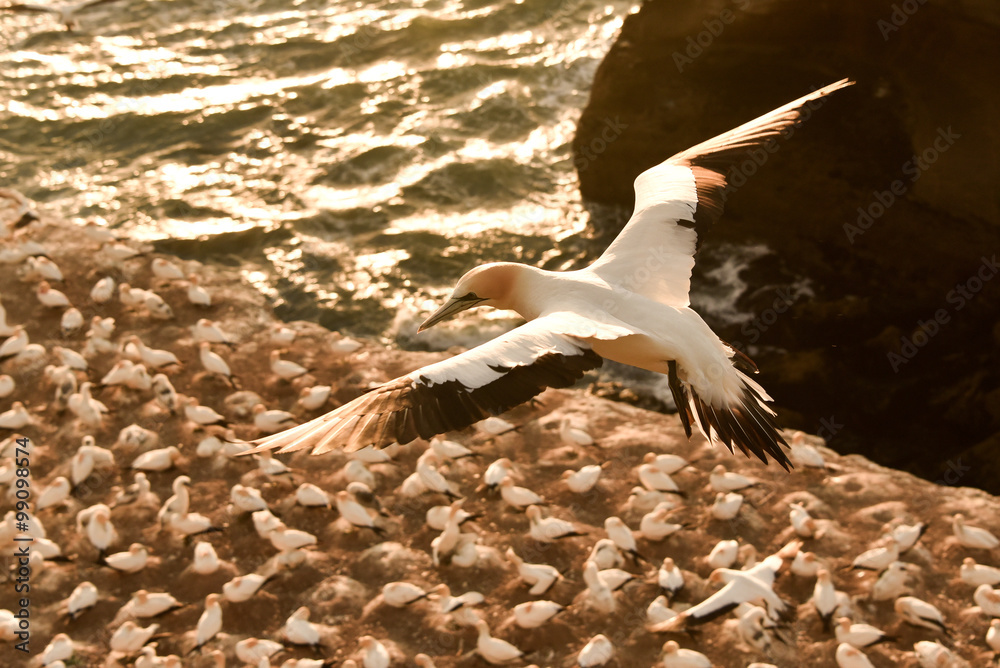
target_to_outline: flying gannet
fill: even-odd
[[[693,422],[708,440],[767,462],[769,457],[787,469],[790,464],[764,389],[747,375],[757,372],[752,360],[721,340],[689,305],[690,280],[699,234],[723,212],[727,172],[753,150],[770,145],[800,119],[803,106],[853,83],[843,80],[817,90],[756,119],[680,153],[638,175],[634,183],[636,207],[629,222],[600,258],[583,270],[555,272],[512,262],[489,263],[472,269],[461,278],[448,300],[419,326],[419,332],[481,304],[516,312],[528,322],[478,347],[396,378],[316,419],[254,442],[257,451],[276,449],[283,453],[311,447],[314,455],[340,449],[350,452],[369,446],[382,447],[461,429],[527,401],[549,387],[569,387],[606,359],[666,374],[687,435]]]

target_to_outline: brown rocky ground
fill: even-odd
[[[230,573],[201,576],[187,572],[194,544],[158,530],[154,510],[114,509],[111,518],[119,533],[116,552],[137,541],[148,546],[159,562],[131,576],[97,565],[95,549],[74,531],[75,512],[98,502],[111,503],[118,489],[133,481],[128,466],[138,453],[115,442],[121,429],[136,423],[159,434],[157,447],[176,444],[184,456],[174,469],[147,475],[163,500],[177,474],[191,476],[191,510],[209,516],[223,531],[202,536],[241,574],[269,570],[276,550],[256,534],[249,516],[230,511],[229,491],[236,482],[259,488],[274,512],[291,527],[315,533],[320,541],[301,567],[283,571],[247,603],[223,603],[223,634],[205,648],[222,650],[234,664],[234,643],[249,636],[276,639],[285,619],[302,604],[310,607],[313,621],[332,628],[319,655],[336,663],[359,655],[358,637],[370,633],[391,648],[400,665],[411,665],[416,652],[429,653],[440,667],[486,665],[474,654],[475,632],[446,625],[429,602],[404,610],[365,607],[387,581],[407,580],[424,586],[447,583],[455,594],[475,589],[486,596],[481,611],[497,635],[517,644],[538,666],[565,666],[588,639],[602,632],[615,642],[617,666],[654,665],[665,637],[644,630],[645,608],[658,594],[653,567],[628,566],[640,578],[618,594],[615,614],[597,615],[576,603],[541,630],[498,629],[513,606],[532,598],[500,555],[510,546],[527,559],[551,564],[567,575],[545,597],[569,605],[583,589],[581,567],[595,540],[605,537],[603,520],[616,513],[635,529],[643,511],[627,503],[645,452],[676,452],[695,463],[675,477],[685,494],[673,516],[691,527],[659,543],[640,541],[639,549],[655,564],[669,555],[688,573],[688,585],[675,607],[698,602],[710,593],[704,557],[718,540],[734,538],[765,556],[789,541],[788,502],[801,501],[826,529],[804,545],[831,565],[837,587],[854,597],[854,617],[898,635],[899,641],[867,651],[875,666],[917,666],[912,643],[924,639],[945,641],[974,666],[986,666],[985,616],[970,612],[972,589],[956,577],[963,556],[1000,566],[999,553],[961,549],[952,538],[948,515],[961,511],[975,524],[1000,533],[1000,500],[978,490],[940,486],[823,448],[828,470],[797,469],[787,473],[684,437],[677,418],[598,398],[584,389],[545,392],[536,406],[523,406],[504,416],[522,428],[495,438],[474,429],[450,436],[482,456],[453,463],[445,473],[466,498],[465,508],[482,516],[476,523],[484,553],[476,567],[432,566],[429,544],[437,534],[424,524],[425,510],[448,501],[434,494],[406,500],[396,491],[428,444],[419,441],[401,448],[394,463],[371,465],[379,497],[390,512],[385,543],[367,531],[345,531],[335,511],[293,506],[290,494],[305,480],[332,492],[345,488],[344,455],[282,457],[293,469],[291,476],[266,477],[251,458],[196,457],[195,446],[204,436],[182,420],[155,409],[150,394],[106,387],[97,396],[112,409],[103,429],[93,434],[98,445],[113,450],[118,465],[83,482],[67,504],[40,511],[39,520],[72,561],[46,564],[31,575],[32,651],[38,654],[55,633],[67,632],[78,645],[71,666],[105,665],[113,617],[135,590],[168,591],[187,605],[159,618],[158,654],[186,653],[207,593],[220,591]],[[253,402],[226,400],[233,390],[202,372],[188,327],[203,316],[218,321],[239,343],[234,351],[217,348],[229,361],[244,391],[257,393],[269,407],[295,410],[296,386],[271,379],[267,364],[273,322],[264,299],[230,271],[194,266],[219,304],[203,311],[187,304],[182,287],[158,284],[150,275],[148,256],[103,266],[96,247],[71,226],[48,223],[31,226],[25,234],[43,242],[68,278],[58,287],[89,317],[96,315],[116,317],[116,340],[135,332],[150,346],[173,350],[184,363],[169,374],[177,389],[228,415],[241,438],[257,437],[245,407]],[[921,569],[912,582],[913,593],[940,607],[954,631],[953,639],[900,624],[889,603],[871,603],[866,597],[875,578],[840,569],[879,538],[883,524],[894,518],[930,522],[928,533],[903,559]],[[834,666],[835,640],[823,633],[808,601],[814,582],[788,574],[778,580],[777,593],[798,607],[787,646],[776,643],[770,658],[753,652],[738,640],[729,621],[714,621],[680,643],[706,653],[718,667],[741,667],[758,660],[782,666]],[[373,381],[387,380],[443,355],[409,354],[368,345],[348,356],[333,355],[327,344],[338,336],[309,323],[291,323],[299,334],[284,356],[310,367],[317,382],[331,383],[340,402],[349,399]],[[42,370],[49,359],[26,365],[8,360],[0,370],[15,377],[18,389],[0,405],[5,411],[15,399],[28,405],[35,423],[22,431],[35,445],[30,467],[34,494],[64,472],[84,433],[68,413],[56,414]],[[546,546],[527,538],[527,518],[478,486],[486,464],[508,456],[519,471],[519,484],[538,490],[549,502],[548,513],[586,526],[587,536]],[[39,306],[31,283],[19,279],[20,266],[8,265],[0,280],[8,322],[25,324],[33,342],[82,349],[83,335],[59,336],[59,314]],[[174,308],[175,319],[163,322],[123,309],[117,299],[102,307],[89,301],[90,286],[104,274],[155,290]],[[718,463],[760,479],[735,521],[712,520],[708,472]],[[609,463],[595,491],[572,495],[558,479],[565,469],[603,461]],[[58,615],[58,604],[85,579],[97,585],[102,601],[73,621]],[[585,426],[596,441],[592,446],[566,446],[559,439],[559,423],[566,416]],[[90,359],[89,379],[99,380],[115,361],[110,354]],[[314,656],[309,650],[289,647],[273,659]],[[18,664],[22,659],[10,646],[2,648],[4,665]],[[210,665],[210,657],[193,653],[183,665]],[[11,507],[6,493],[0,509]]]

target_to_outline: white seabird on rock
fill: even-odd
[[[570,491],[582,494],[590,491],[597,483],[603,470],[603,466],[594,464],[581,467],[578,471],[568,470],[564,471],[561,477],[565,482]]]
[[[272,578],[256,573],[252,573],[244,575],[235,577],[231,580],[223,585],[223,595],[226,600],[236,603],[248,600],[267,582]]]
[[[858,649],[863,649],[879,643],[894,640],[895,636],[890,636],[874,626],[861,623],[853,623],[848,617],[840,617],[835,628],[835,635],[838,643],[846,643]]]
[[[1000,568],[992,566],[979,564],[972,557],[965,557],[960,568],[960,578],[967,584],[974,586],[979,586],[983,584],[993,585],[994,586],[1000,584]]]
[[[553,584],[562,577],[557,568],[547,564],[539,564],[527,563],[516,554],[512,548],[507,548],[506,557],[515,565],[520,579],[531,586],[529,593],[535,596],[545,594]]]
[[[585,535],[585,532],[580,531],[573,523],[554,517],[543,518],[539,506],[531,505],[525,511],[530,524],[529,533],[530,537],[538,542],[547,543],[566,538]]]
[[[981,549],[993,549],[1000,546],[1000,540],[988,530],[964,524],[964,514],[959,513],[954,516],[952,524],[954,534],[961,545],[972,548]]]
[[[817,90],[741,126],[680,153],[640,174],[635,181],[636,205],[632,218],[602,256],[585,270],[552,272],[516,263],[492,263],[475,268],[460,279],[447,302],[422,323],[419,332],[480,304],[516,311],[529,322],[478,347],[390,381],[319,418],[255,443],[259,448],[286,451],[311,448],[315,455],[335,449],[354,450],[370,445],[382,446],[460,429],[524,403],[548,387],[567,387],[607,359],[668,375],[685,430],[690,436],[692,423],[711,441],[787,467],[789,463],[765,390],[749,377],[757,370],[747,357],[720,340],[688,303],[689,283],[699,231],[722,214],[728,169],[800,121],[803,106],[850,84],[845,79]],[[639,281],[636,269],[654,265]]]
[[[476,651],[483,659],[492,665],[502,665],[513,661],[523,656],[523,652],[509,642],[491,636],[489,627],[485,621],[481,620],[475,624],[478,634]]]
[[[565,606],[552,601],[544,600],[538,601],[531,601],[519,604],[514,607],[513,612],[515,622],[519,627],[527,629],[538,628],[550,620],[557,614],[565,609]]]
[[[941,631],[950,636],[950,631],[946,625],[942,613],[933,605],[913,596],[905,596],[897,599],[894,604],[894,608],[897,613],[905,622],[915,626]]]
[[[98,591],[95,585],[90,582],[82,582],[72,591],[66,602],[66,612],[71,619],[75,619],[82,612],[96,605],[98,598]]]
[[[579,668],[598,668],[608,663],[614,655],[614,647],[610,640],[603,634],[598,634],[591,639],[581,650],[577,657],[577,664]]]
[[[694,650],[680,648],[679,644],[675,641],[671,640],[664,643],[662,650],[662,664],[664,668],[712,668],[712,662],[703,654]]]
[[[837,647],[835,654],[835,659],[839,668],[874,668],[874,665],[862,651],[851,645],[846,643],[840,643]]]

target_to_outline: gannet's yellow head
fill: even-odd
[[[510,299],[517,276],[524,265],[513,263],[491,263],[474,268],[465,274],[453,290],[449,299],[420,325],[418,332],[424,331],[438,323],[451,318],[463,311],[481,305],[485,305],[500,309],[511,308]]]

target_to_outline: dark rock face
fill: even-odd
[[[596,75],[591,100],[580,121],[573,147],[584,200],[632,209],[634,176],[674,153],[738,125],[822,85],[850,76],[858,84],[825,100],[772,155],[737,167],[725,217],[704,242],[693,285],[696,296],[728,248],[764,243],[771,252],[751,261],[741,278],[750,286],[737,305],[755,319],[736,325],[709,321],[722,337],[749,352],[762,369],[760,380],[776,399],[783,424],[821,433],[841,452],[861,451],[877,461],[947,484],[970,485],[1000,492],[1000,325],[1000,126],[995,123],[1000,72],[1000,6],[988,2],[882,1],[817,2],[652,0],[628,20]],[[620,230],[621,216],[594,216],[597,240],[608,241]],[[813,295],[796,294],[789,287],[804,278]]]

